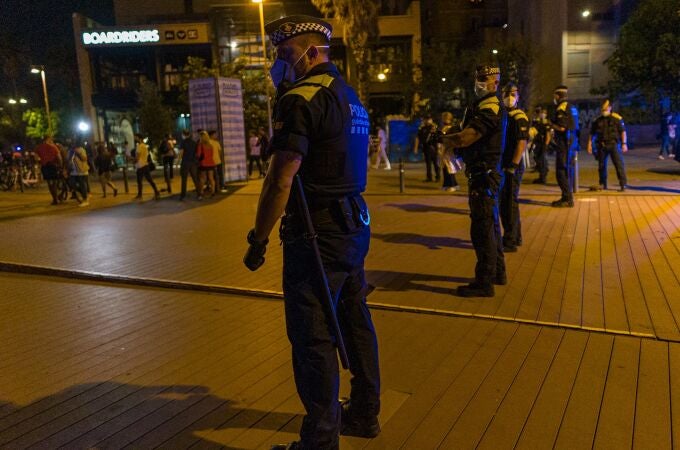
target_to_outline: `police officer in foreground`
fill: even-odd
[[[503,169],[504,178],[499,200],[501,221],[503,226],[503,252],[515,252],[522,242],[521,225],[518,198],[522,177],[525,169],[523,158],[529,136],[529,123],[528,118],[524,112],[518,108],[519,94],[518,87],[511,82],[503,88],[503,102],[508,112],[508,119],[505,143],[501,164]]]
[[[369,127],[368,115],[355,93],[340,76],[337,69],[329,60],[329,45],[332,29],[328,23],[313,17],[300,15],[284,17],[268,24],[266,29],[276,50],[277,58],[271,69],[272,79],[278,90],[274,113],[274,133],[270,145],[272,159],[260,196],[254,229],[248,234],[249,250],[243,261],[253,271],[264,262],[263,257],[269,235],[282,213],[280,234],[283,244],[283,285],[287,332],[292,345],[294,376],[298,392],[306,411],[300,432],[300,441],[272,448],[279,449],[339,449],[339,434],[374,438],[380,431],[378,420],[380,383],[376,334],[365,299],[367,288],[364,272],[364,260],[369,247],[370,232],[367,206],[361,195],[366,186]],[[301,212],[290,193],[297,173],[301,176],[332,298],[337,302],[337,315],[347,351],[352,375],[350,400],[341,405],[339,401],[339,368],[328,316],[324,315],[314,250],[306,233]]]
[[[595,141],[596,147],[596,157],[598,162],[599,180],[599,184],[595,190],[607,189],[607,163],[610,156],[615,167],[620,187],[618,191],[623,192],[627,183],[623,158],[622,154],[628,151],[625,127],[622,117],[618,114],[613,112],[610,101],[606,99],[601,106],[601,114],[591,125],[587,148],[588,154],[593,154],[593,141]]]
[[[462,154],[468,179],[469,204],[471,221],[470,235],[477,258],[474,282],[457,288],[457,295],[464,297],[491,297],[495,295],[494,284],[503,285],[507,283],[503,250],[498,212],[498,197],[501,180],[499,164],[504,144],[503,140],[507,118],[497,95],[498,86],[500,81],[500,68],[492,65],[477,66],[474,90],[478,98],[472,107],[467,110],[462,123],[462,131],[443,137],[444,144],[456,148]]]
[[[574,205],[572,192],[569,179],[571,160],[570,148],[574,138],[575,125],[570,106],[567,100],[568,90],[567,86],[561,85],[555,89],[553,97],[556,108],[551,121],[551,127],[554,132],[554,139],[556,151],[556,157],[555,168],[557,181],[561,191],[561,198],[551,203],[553,207],[573,207]]]
[[[550,141],[550,125],[547,116],[547,110],[540,106],[535,108],[534,116],[532,120],[532,127],[535,131],[535,135],[533,138],[533,148],[534,158],[536,165],[536,169],[539,177],[533,180],[533,184],[546,184],[548,171],[547,152],[547,148]]]

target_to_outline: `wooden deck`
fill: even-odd
[[[236,297],[66,282],[54,279],[0,273],[3,295],[0,304],[0,338],[3,343],[0,361],[0,448],[156,448],[218,447],[236,449],[267,448],[272,443],[294,440],[303,413],[295,391],[280,302]],[[527,448],[671,448],[680,444],[680,344],[636,337],[506,322],[373,310],[380,341],[383,382],[382,434],[374,440],[343,438],[342,449]],[[349,380],[343,376],[343,390],[346,394]]]

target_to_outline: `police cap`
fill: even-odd
[[[492,75],[500,75],[500,68],[496,65],[486,64],[476,66],[475,76],[480,77]]]
[[[265,32],[269,35],[272,45],[277,46],[281,43],[287,40],[300,35],[310,33],[317,33],[325,37],[326,41],[330,41],[332,33],[332,26],[328,23],[318,18],[305,15],[291,15],[273,21],[265,25]]]
[[[555,88],[554,92],[560,94],[564,94],[566,95],[568,91],[568,87],[565,85],[560,85]]]

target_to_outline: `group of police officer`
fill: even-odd
[[[281,215],[280,236],[283,247],[283,287],[287,333],[291,343],[295,383],[306,412],[300,432],[300,440],[272,448],[330,450],[339,449],[339,434],[369,438],[379,435],[380,383],[377,338],[366,300],[368,289],[363,268],[370,241],[370,214],[362,196],[367,180],[368,115],[354,90],[348,86],[328,57],[332,26],[319,18],[301,15],[284,17],[265,26],[277,56],[270,73],[277,90],[274,111],[274,134],[270,143],[271,161],[259,199],[254,228],[247,234],[248,248],[243,263],[252,271],[263,265],[269,236]],[[527,116],[518,107],[519,89],[511,84],[502,89],[503,106],[497,94],[500,81],[500,69],[492,65],[477,66],[474,89],[477,99],[466,113],[458,132],[443,134],[441,144],[464,160],[468,184],[472,242],[477,256],[474,282],[457,288],[457,294],[466,297],[493,297],[495,285],[507,284],[503,251],[515,252],[522,243],[518,196],[524,168],[523,157],[531,129]],[[566,97],[566,86],[555,89],[556,111],[551,120],[539,113],[539,182],[545,182],[547,166],[544,158],[550,129],[554,133],[557,156],[556,172],[563,197],[553,206],[574,206],[568,179],[572,124]],[[611,115],[595,122],[592,132],[600,154],[611,156],[616,165],[620,164],[611,141],[620,133]],[[348,399],[340,402],[338,354],[351,373],[351,391]],[[436,164],[436,155],[430,153],[431,165]],[[501,236],[501,219],[505,234]]]

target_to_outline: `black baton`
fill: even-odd
[[[315,232],[301,180],[300,175],[295,175],[295,194],[304,223],[305,233],[305,237],[309,242],[312,248],[316,261],[317,268],[320,275],[320,282],[322,293],[322,301],[325,314],[332,328],[335,338],[341,364],[344,369],[349,370],[349,362],[336,313],[336,308],[331,295],[327,277],[324,268],[317,240],[317,236]]]

